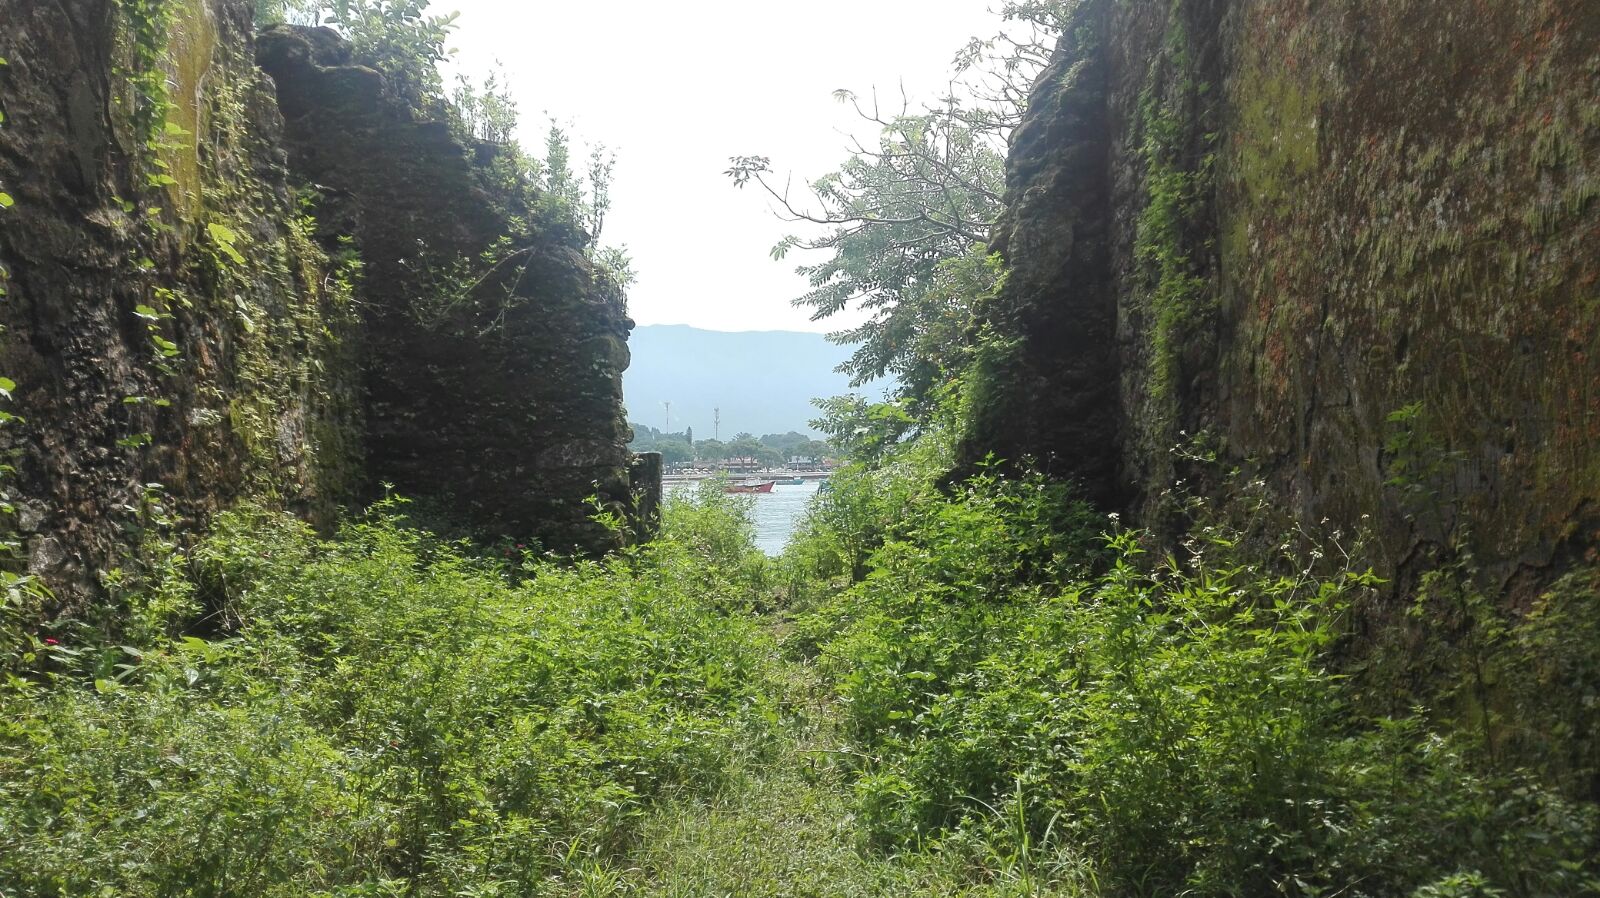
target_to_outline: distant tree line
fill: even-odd
[[[633,423],[634,438],[629,447],[636,452],[660,452],[664,463],[670,466],[697,462],[710,464],[732,458],[753,458],[764,466],[779,466],[796,456],[819,459],[837,456],[839,451],[828,442],[814,439],[805,434],[793,431],[782,434],[768,434],[757,437],[747,432],[738,433],[729,441],[711,439],[695,440],[692,428],[677,432],[666,432],[643,424]]]

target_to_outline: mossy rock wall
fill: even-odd
[[[599,551],[621,539],[591,520],[593,495],[623,518],[633,510],[619,375],[628,362],[628,322],[620,292],[589,267],[581,231],[494,190],[495,147],[463,144],[446,125],[393,99],[375,72],[349,63],[339,39],[318,30],[264,36],[267,51],[289,41],[306,53],[275,56],[277,84],[260,69],[249,0],[12,0],[0,24],[0,189],[15,202],[0,210],[0,375],[16,382],[0,441],[9,470],[0,479],[8,514],[3,537],[21,548],[8,567],[34,573],[60,597],[58,612],[80,613],[132,559],[199,531],[216,512],[244,501],[290,509],[324,526],[392,486],[479,532],[540,540],[549,549]],[[488,252],[504,264],[479,266]]]
[[[274,80],[286,123],[290,165],[298,176],[321,187],[337,213],[326,222],[353,234],[366,262],[361,308],[370,351],[366,368],[369,479],[410,496],[428,498],[472,530],[534,540],[555,551],[603,551],[619,538],[593,522],[592,496],[626,519],[631,514],[629,430],[622,410],[621,375],[629,361],[627,339],[631,326],[620,291],[591,266],[584,251],[589,237],[561,215],[542,211],[518,185],[497,180],[496,157],[504,148],[460,140],[435,111],[414,109],[389,94],[379,73],[353,62],[348,45],[328,29],[279,26],[262,34],[257,58]]]
[[[1513,594],[1535,587],[1595,546],[1600,482],[1600,103],[1600,19],[1590,1],[1084,0],[1035,96],[1011,156],[1009,213],[997,241],[1014,270],[990,321],[1005,347],[984,372],[998,412],[977,421],[968,444],[1034,456],[1156,527],[1167,518],[1166,490],[1177,480],[1221,491],[1173,448],[1194,445],[1267,486],[1276,507],[1326,531],[1371,532],[1377,564],[1401,588],[1445,546],[1469,546],[1488,573]],[[1110,361],[1095,360],[1094,346],[1112,346]]]
[[[1390,567],[1402,575],[1433,546],[1465,540],[1513,586],[1595,545],[1600,485],[1600,71],[1600,15],[1587,0],[1527,0],[1515,3],[1406,0],[1381,4],[1260,2],[1240,6],[1225,32],[1230,49],[1217,154],[1217,297],[1225,326],[1218,366],[1219,425],[1233,455],[1256,460],[1305,518],[1374,526]]]
[[[2,485],[16,512],[9,521],[26,557],[18,560],[51,585],[67,608],[98,592],[105,572],[121,566],[147,537],[201,526],[212,513],[247,496],[328,522],[356,485],[361,425],[351,300],[291,193],[278,138],[282,126],[269,85],[252,63],[250,6],[243,0],[184,0],[156,10],[160,21],[139,20],[133,6],[97,0],[12,0],[0,27],[0,104],[0,185],[16,202],[0,212],[1,373],[18,384],[8,411],[21,417],[0,429],[12,472]]]

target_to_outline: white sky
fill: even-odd
[[[734,188],[724,173],[732,155],[766,155],[779,175],[793,170],[798,186],[835,169],[846,156],[846,130],[872,136],[831,94],[840,87],[897,100],[902,81],[914,101],[933,101],[944,91],[954,53],[973,35],[991,36],[1001,26],[986,0],[718,0],[581,2],[533,0],[433,0],[434,11],[461,10],[453,40],[460,70],[481,77],[497,59],[503,64],[521,113],[524,146],[540,154],[547,111],[583,141],[600,141],[617,152],[613,204],[602,242],[628,245],[638,278],[630,292],[630,313],[639,324],[678,323],[719,330],[834,330],[846,321],[815,323],[788,302],[807,289],[793,267],[818,256],[796,253],[774,262],[768,251],[791,228],[774,217],[759,187]]]

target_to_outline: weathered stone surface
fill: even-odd
[[[0,372],[19,384],[10,410],[23,418],[0,429],[16,472],[2,484],[19,511],[12,522],[27,554],[26,566],[49,581],[68,608],[78,603],[153,530],[201,524],[212,513],[249,493],[325,521],[349,494],[345,477],[359,446],[343,297],[325,288],[325,258],[298,229],[276,138],[280,124],[268,86],[252,64],[249,3],[239,0],[187,0],[178,4],[164,51],[172,120],[186,133],[163,135],[159,146],[136,126],[134,111],[151,100],[133,89],[126,74],[134,65],[126,21],[108,0],[6,3],[0,38],[0,106],[7,116],[0,135],[0,187],[15,197],[15,206],[0,211],[0,265],[4,268]],[[232,258],[212,234],[233,234]],[[151,184],[161,162],[173,184]],[[172,345],[170,358],[159,351],[157,335]]]
[[[1600,543],[1600,201],[1600,20],[1587,0],[1330,2],[1270,0],[1085,1],[1055,63],[1040,82],[1009,166],[1011,210],[996,239],[1014,273],[993,317],[1019,344],[993,386],[1004,412],[979,420],[972,442],[1048,459],[1110,505],[1125,500],[1148,523],[1160,523],[1162,490],[1186,473],[1170,449],[1204,431],[1217,440],[1223,462],[1265,481],[1278,506],[1303,521],[1374,534],[1378,565],[1402,589],[1440,545],[1469,543],[1483,568],[1515,594]],[[1114,346],[1114,361],[1102,367],[1095,344]]]
[[[583,251],[588,238],[568,222],[527,207],[512,192],[494,188],[487,165],[499,150],[491,145],[467,147],[447,126],[387,97],[377,72],[355,65],[341,39],[327,30],[279,26],[261,35],[257,58],[276,83],[295,175],[324,188],[341,224],[348,223],[366,260],[363,315],[371,356],[367,367],[369,476],[406,494],[441,498],[456,514],[484,530],[533,537],[558,550],[605,548],[613,538],[589,520],[588,496],[596,495],[623,513],[630,507],[628,435],[621,402],[621,374],[628,362],[626,342],[631,325],[620,293],[591,267]]]
[[[394,104],[377,73],[353,64],[345,44],[326,30],[279,31],[263,40],[262,57],[279,77],[275,85],[257,66],[249,0],[170,0],[173,17],[154,54],[163,68],[140,87],[135,31],[126,8],[109,0],[10,0],[0,30],[1,188],[16,202],[0,212],[1,374],[19,384],[7,409],[23,419],[0,427],[0,445],[16,469],[0,485],[17,510],[8,527],[27,557],[16,560],[57,591],[63,611],[78,611],[151,535],[195,534],[218,511],[246,499],[293,510],[323,525],[393,482],[401,492],[442,500],[442,508],[481,531],[537,538],[553,549],[601,550],[618,538],[589,521],[595,494],[626,517],[631,499],[620,382],[630,325],[619,293],[590,269],[579,229],[517,205],[484,180],[495,148],[463,146],[446,127]],[[365,278],[354,283],[342,262],[344,234],[355,234],[366,257]],[[445,283],[459,259],[474,288]],[[497,253],[501,265],[470,271],[485,250]],[[300,213],[302,201],[314,203],[315,225]]]
[[[1117,417],[1114,357],[1115,296],[1111,285],[1108,246],[1110,192],[1105,177],[1111,138],[1106,105],[1106,63],[1092,48],[1105,30],[1108,4],[1089,2],[1077,8],[1077,27],[1068,29],[1061,49],[1029,99],[1034,113],[1015,131],[1007,164],[1007,210],[995,229],[993,247],[1008,259],[1012,274],[987,316],[990,327],[1013,341],[982,357],[976,413],[964,451],[970,462],[990,453],[1012,461],[1027,456],[1047,472],[1078,481],[1091,497],[1108,504],[1118,497],[1116,437]]]
[[[1600,18],[1585,0],[1537,0],[1508,4],[1411,0],[1379,4],[1242,4],[1226,29],[1232,55],[1222,90],[1228,126],[1218,145],[1218,299],[1228,330],[1217,366],[1218,424],[1235,456],[1260,460],[1260,470],[1306,519],[1375,527],[1389,568],[1405,580],[1430,546],[1469,537],[1480,558],[1511,586],[1596,543],[1600,488],[1600,190]],[[1414,403],[1421,409],[1405,427],[1412,447],[1397,453],[1390,414]],[[1396,476],[1417,488],[1403,491],[1387,483]]]

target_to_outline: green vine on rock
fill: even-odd
[[[123,24],[128,42],[129,68],[121,72],[133,89],[129,119],[140,142],[140,160],[146,166],[149,186],[165,186],[175,183],[158,153],[173,135],[170,120],[173,103],[168,90],[165,56],[174,14],[170,0],[114,0],[114,5]]]
[[[31,663],[46,646],[32,630],[40,608],[50,597],[49,590],[26,570],[7,569],[23,565],[13,560],[24,558],[23,544],[17,532],[7,523],[0,531],[0,554],[6,563],[0,567],[0,672],[9,680],[15,678],[11,668]],[[0,515],[8,518],[16,513],[10,489],[0,490]],[[9,404],[18,385],[10,377],[0,376],[0,399]],[[0,409],[0,429],[23,420],[8,410]],[[0,213],[16,205],[12,195],[0,188]],[[0,264],[0,299],[5,298],[8,270]],[[0,484],[15,471],[9,463],[0,463]],[[5,114],[0,110],[0,127],[5,125]],[[0,56],[0,67],[8,66],[8,60]]]
[[[1183,376],[1183,345],[1207,341],[1206,328],[1216,311],[1216,297],[1209,279],[1211,240],[1197,236],[1213,232],[1207,225],[1214,180],[1216,134],[1205,130],[1210,85],[1201,79],[1179,3],[1170,6],[1165,55],[1154,64],[1140,102],[1140,155],[1146,167],[1147,201],[1138,218],[1135,253],[1150,286],[1151,328],[1151,394],[1172,401],[1174,389]]]

